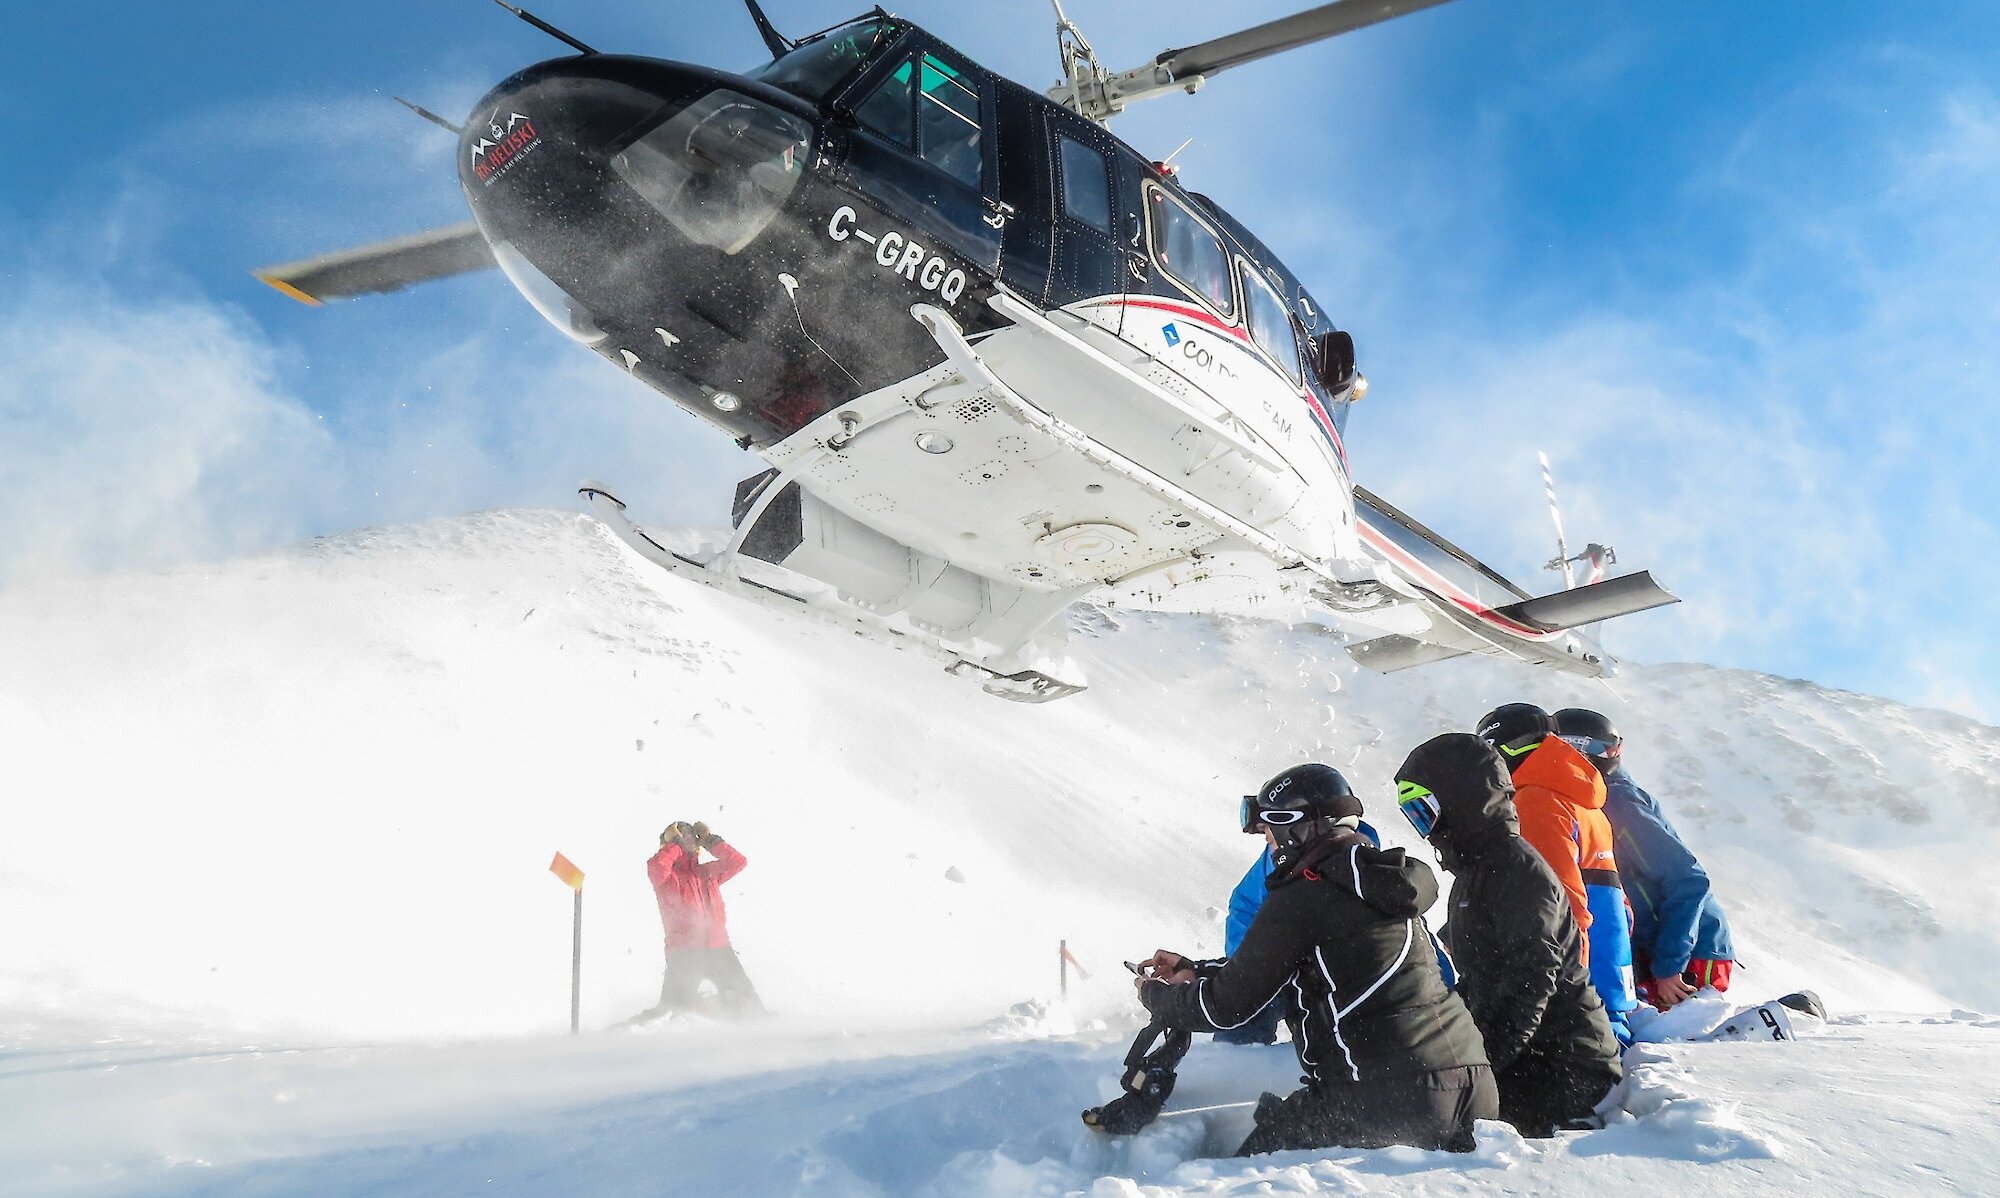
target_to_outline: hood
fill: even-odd
[[[1604,806],[1606,791],[1603,778],[1587,757],[1559,737],[1549,736],[1513,772],[1513,784],[1518,788],[1536,786],[1548,790],[1578,809],[1600,809]]]
[[[1431,840],[1442,852],[1462,854],[1467,847],[1493,834],[1517,835],[1519,824],[1513,798],[1515,788],[1500,753],[1472,734],[1454,733],[1432,738],[1412,752],[1395,774],[1398,783],[1413,782],[1428,789],[1439,803],[1439,818]]]
[[[1436,876],[1425,863],[1408,858],[1403,848],[1380,850],[1358,833],[1346,830],[1320,837],[1290,852],[1281,850],[1274,857],[1270,886],[1289,884],[1311,873],[1323,882],[1354,892],[1370,907],[1392,918],[1409,919],[1419,916],[1436,902],[1439,892]]]

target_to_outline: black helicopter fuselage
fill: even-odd
[[[1440,0],[1338,0],[1108,74],[1066,19],[1060,28],[1068,81],[1044,96],[995,75],[916,26],[879,11],[795,43],[776,33],[754,0],[748,6],[774,59],[742,74],[653,58],[601,54],[525,12],[517,14],[581,51],[519,72],[489,92],[463,129],[460,133],[459,179],[476,221],[272,267],[258,276],[303,302],[384,291],[495,264],[554,326],[754,451],[767,468],[738,486],[728,541],[716,554],[685,558],[648,537],[603,484],[582,487],[596,514],[642,557],[704,581],[740,581],[941,654],[1011,697],[1051,698],[1081,685],[1060,650],[1062,613],[1085,596],[1108,606],[1261,615],[1319,607],[1378,635],[1351,648],[1358,661],[1388,671],[1478,652],[1600,675],[1609,664],[1581,626],[1675,600],[1642,572],[1536,599],[1353,482],[1342,439],[1349,406],[1365,392],[1352,345],[1292,273],[1240,223],[1098,123],[1135,99],[1198,87],[1217,71],[1444,2]]]
[[[983,68],[910,23],[878,15],[837,28],[746,75],[646,57],[588,54],[547,61],[517,73],[485,96],[463,135],[459,173],[473,213],[501,265],[546,317],[606,358],[752,447],[775,445],[844,403],[918,374],[942,360],[938,345],[909,314],[918,302],[944,308],[972,338],[1006,324],[987,304],[1000,287],[1042,310],[1107,302],[1099,322],[1181,323],[1248,345],[1249,278],[1280,300],[1290,334],[1254,343],[1298,403],[1284,418],[1312,427],[1345,476],[1341,433],[1354,378],[1351,349],[1296,278],[1239,224],[1097,124]],[[1220,246],[1223,277],[1215,280],[1210,240]]]

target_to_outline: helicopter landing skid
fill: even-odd
[[[625,544],[647,561],[678,576],[771,607],[808,616],[893,647],[919,651],[946,663],[944,672],[978,683],[986,693],[1015,702],[1041,703],[1073,695],[1086,687],[1031,668],[1006,675],[958,653],[948,643],[919,630],[900,628],[830,597],[795,592],[742,576],[741,558],[731,556],[727,565],[718,565],[669,550],[627,517],[625,504],[601,484],[585,481],[578,492],[590,505],[593,515]]]

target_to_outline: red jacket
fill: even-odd
[[[747,859],[727,843],[717,840],[710,849],[716,860],[698,863],[699,852],[691,853],[675,842],[662,847],[647,863],[648,875],[655,891],[664,930],[664,942],[666,951],[699,948],[724,948],[730,945],[720,886],[747,866]]]
[[[1607,791],[1601,776],[1588,759],[1559,737],[1549,736],[1512,773],[1521,834],[1547,861],[1567,895],[1583,935],[1584,961],[1589,965],[1593,914],[1586,886],[1609,873],[1611,884],[1616,885],[1612,830],[1602,811]]]

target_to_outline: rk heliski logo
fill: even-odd
[[[482,183],[489,184],[538,143],[539,135],[530,118],[517,112],[509,112],[503,124],[499,109],[487,121],[487,131],[471,147],[474,174]]]

